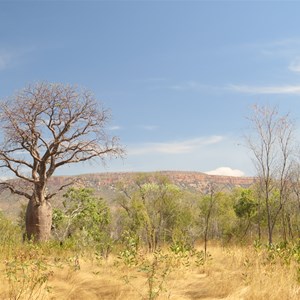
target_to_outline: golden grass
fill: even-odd
[[[178,264],[171,268],[164,281],[161,272],[167,266],[163,263],[156,265],[156,284],[163,281],[162,288],[157,299],[171,299],[175,300],[198,299],[284,299],[300,299],[300,285],[297,279],[297,271],[299,267],[295,261],[285,265],[281,259],[274,259],[271,263],[267,258],[267,254],[264,250],[256,252],[252,247],[234,247],[224,248],[212,245],[209,249],[212,259],[200,266],[196,266],[191,257],[189,265]],[[122,300],[149,299],[149,287],[148,283],[149,273],[143,272],[136,266],[127,266],[121,263],[116,264],[117,258],[112,256],[106,261],[99,261],[93,258],[55,257],[50,255],[46,258],[48,266],[46,272],[52,271],[47,283],[51,288],[49,293],[45,292],[44,285],[39,296],[29,298],[31,299],[63,299],[86,300],[101,299]],[[9,284],[5,271],[5,263],[0,264],[2,271],[0,277],[0,299],[13,299],[9,292],[13,283]],[[19,299],[28,299],[25,294]],[[146,259],[151,260],[151,256],[147,255]],[[123,279],[127,277],[127,282]]]

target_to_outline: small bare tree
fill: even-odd
[[[52,220],[52,208],[49,200],[65,186],[58,187],[56,192],[50,193],[47,189],[47,182],[57,169],[65,165],[87,161],[97,157],[104,160],[110,157],[118,157],[124,153],[116,137],[111,138],[105,133],[105,128],[110,116],[109,112],[101,107],[89,91],[83,91],[75,87],[61,84],[38,83],[27,87],[8,100],[0,104],[0,122],[3,134],[3,138],[0,148],[0,167],[19,179],[0,182],[1,190],[7,189],[14,193],[25,197],[29,200],[26,213],[26,231],[28,238],[32,238],[36,241],[49,240]]]
[[[287,198],[290,182],[291,166],[293,159],[293,149],[294,151],[293,138],[294,126],[288,115],[280,116],[277,109],[273,107],[262,107],[255,105],[253,108],[253,113],[249,120],[253,128],[253,134],[246,137],[247,143],[253,155],[253,160],[257,171],[257,175],[260,181],[261,195],[263,196],[266,208],[267,217],[268,235],[269,244],[272,244],[273,238],[273,231],[279,215],[284,208]]]
[[[205,202],[206,202],[203,208],[202,207],[202,212],[204,215],[204,251],[205,259],[207,256],[207,248],[209,233],[209,229],[212,215],[216,205],[217,199],[216,194],[216,190],[217,188],[215,184],[211,182],[210,182],[206,185],[205,196],[206,194]]]

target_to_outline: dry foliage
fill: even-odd
[[[51,254],[45,250],[33,250],[29,258],[24,252],[17,252],[15,256],[10,256],[7,260],[26,260],[28,267],[26,280],[29,285],[34,286],[34,281],[38,279],[30,270],[35,270],[31,264],[41,261],[43,266],[40,270],[43,276],[48,275],[47,279],[40,286],[36,285],[36,289],[29,298],[29,290],[19,298],[13,296],[12,290],[18,282],[9,282],[5,270],[5,263],[1,263],[1,271],[0,299],[107,299],[172,299],[176,300],[193,299],[299,299],[300,295],[299,274],[299,267],[296,261],[291,260],[287,264],[282,257],[271,257],[269,252],[263,250],[256,250],[252,247],[234,247],[224,248],[217,246],[210,246],[211,259],[200,265],[196,263],[193,257],[181,256],[175,256],[169,252],[164,252],[154,264],[153,255],[146,254],[139,258],[142,263],[134,265],[126,265],[116,257],[111,256],[108,260],[100,260],[93,256],[78,256],[71,253],[60,251]],[[153,273],[145,271],[146,267],[145,262],[153,262],[149,265],[154,267],[153,285],[163,283],[158,293],[151,298],[149,291],[149,280]],[[170,265],[165,277],[161,276],[166,269],[166,264]],[[49,291],[44,290],[47,285]],[[140,266],[144,266],[144,272]]]

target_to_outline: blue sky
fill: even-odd
[[[218,170],[229,175],[255,175],[248,151],[243,145],[243,136],[248,130],[247,116],[253,103],[275,105],[283,112],[290,112],[297,123],[300,112],[300,22],[299,14],[300,2],[262,1],[84,1],[26,1],[0,1],[0,98],[6,98],[29,83],[39,81],[58,82],[74,84],[90,89],[105,106],[111,108],[113,118],[107,132],[119,136],[128,153],[124,160],[109,161],[106,167],[89,164],[64,168],[57,174],[75,174],[85,172],[179,170],[200,171],[204,172]]]

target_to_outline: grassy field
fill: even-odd
[[[279,250],[268,251],[264,249],[256,249],[252,246],[246,247],[228,247],[224,248],[216,245],[209,246],[209,256],[204,260],[203,252],[183,252],[175,253],[168,250],[158,252],[154,254],[137,253],[132,256],[118,256],[112,255],[106,260],[93,253],[77,254],[71,251],[49,246],[38,247],[33,245],[22,247],[2,249],[0,291],[0,299],[90,299],[118,299],[122,300],[137,299],[259,299],[300,299],[299,265],[291,251]]]

